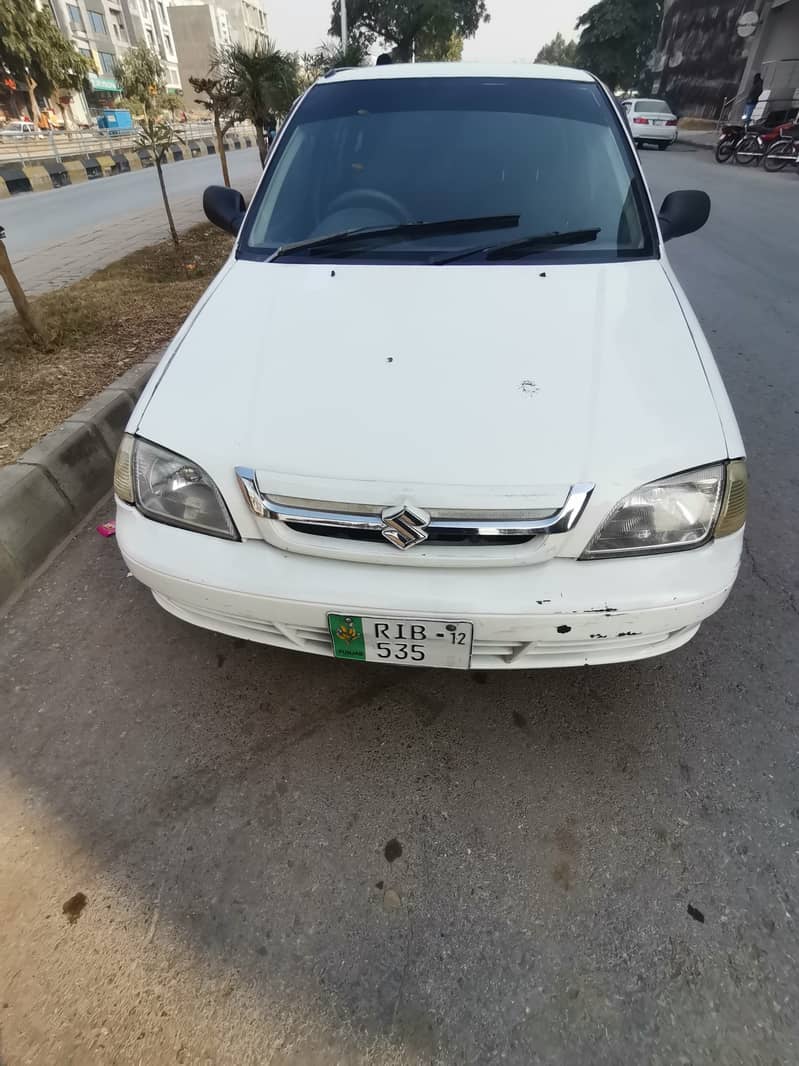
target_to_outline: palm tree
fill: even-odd
[[[250,49],[240,44],[231,45],[223,53],[223,64],[225,72],[235,86],[235,93],[239,101],[241,114],[253,122],[261,163],[265,163],[267,151],[264,129],[271,120],[284,118],[300,91],[299,64],[297,56],[280,50],[268,39],[265,45],[258,42]]]
[[[301,60],[300,82],[302,88],[306,88],[313,84],[316,80],[334,68],[351,67],[357,67],[365,65],[368,52],[360,40],[350,41],[346,49],[341,46],[340,42],[330,39],[321,43],[315,51],[304,54]]]

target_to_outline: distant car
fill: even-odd
[[[637,147],[647,143],[655,145],[661,150],[665,150],[677,140],[677,129],[678,119],[667,102],[659,99],[628,99],[621,102],[627,115],[633,139]]]
[[[3,127],[0,131],[0,138],[20,138],[38,136],[38,131],[34,123],[20,120],[14,120]]]

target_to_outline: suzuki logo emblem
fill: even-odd
[[[381,515],[384,526],[381,532],[383,537],[396,548],[404,550],[422,543],[429,538],[426,529],[430,521],[430,516],[420,510],[404,507],[397,510],[386,509]]]

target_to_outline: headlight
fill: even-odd
[[[149,442],[126,434],[123,438],[116,460],[114,482],[115,493],[125,502],[134,503],[141,512],[152,519],[184,528],[230,539],[238,539],[238,535],[220,493],[207,473],[189,460]]]
[[[613,510],[592,539],[581,558],[591,559],[684,550],[700,546],[715,536],[728,535],[743,527],[746,510],[746,464],[742,459],[727,464],[719,463],[647,484],[623,499]]]

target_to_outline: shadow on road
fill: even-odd
[[[733,989],[727,963],[766,934],[720,924],[722,914],[749,912],[753,928],[771,905],[772,882],[746,879],[745,860],[735,850],[752,796],[750,781],[774,763],[762,710],[779,702],[761,665],[769,653],[762,641],[742,660],[718,667],[750,598],[766,594],[752,578],[730,608],[685,650],[652,662],[596,669],[474,675],[356,666],[246,644],[192,628],[164,614],[126,573],[113,545],[87,532],[4,624],[7,739],[0,760],[61,818],[101,870],[135,899],[158,901],[162,917],[205,957],[291,998],[323,1004],[368,1039],[385,1034],[420,1060],[562,1062],[601,1042],[608,1056],[593,1054],[591,1062],[641,1062],[640,1046],[701,1027],[708,1001]],[[708,912],[703,931],[685,915],[688,902]],[[788,801],[779,775],[768,787],[777,806]],[[692,985],[696,966],[707,975],[707,990]],[[639,1052],[627,1051],[630,1027],[636,1027]]]

